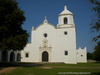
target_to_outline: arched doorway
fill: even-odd
[[[19,52],[17,55],[17,62],[20,62],[21,60],[21,54]]]
[[[10,54],[10,62],[15,62],[15,54],[16,53],[12,52]]]
[[[3,61],[7,62],[8,60],[8,55],[7,51],[3,51],[2,54],[2,61]]]
[[[49,56],[49,55],[47,51],[44,51],[42,54],[42,62],[48,62],[49,58],[48,60]]]

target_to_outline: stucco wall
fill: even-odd
[[[49,51],[50,57],[49,55],[50,59],[49,57],[50,61],[48,62],[61,62],[72,63],[76,63],[76,40],[75,36],[76,38],[75,34],[76,36],[75,32],[75,28],[74,27],[72,28],[68,28],[58,29],[53,26],[49,24],[43,24],[41,25],[34,30],[32,30],[32,35],[31,40],[32,38],[31,45],[28,44],[24,50],[22,52],[22,62],[26,61],[31,62],[42,62],[41,59],[41,52],[39,48],[40,47],[44,46],[43,45],[43,42],[44,38],[45,38],[43,34],[46,33],[47,33],[47,37],[46,38],[48,41],[48,47],[51,47],[51,50]],[[25,52],[29,52],[29,57],[27,58],[25,58]],[[66,51],[68,51],[68,55],[67,56],[63,53]],[[65,31],[67,31],[67,35],[64,34]],[[44,50],[45,52],[45,49]]]
[[[87,62],[87,51],[86,47],[83,49],[80,48],[76,50],[77,56],[77,62]]]

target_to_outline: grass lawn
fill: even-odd
[[[44,63],[46,64],[42,64],[42,66],[28,67],[19,67],[11,71],[6,73],[2,73],[1,75],[100,75],[100,63],[85,63],[71,64],[54,64]]]
[[[73,67],[100,67],[100,63],[84,63],[72,64],[49,64],[47,63],[42,65],[47,66],[60,66]]]

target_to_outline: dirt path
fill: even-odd
[[[56,68],[74,68],[87,69],[100,69],[100,67],[70,67],[58,66],[42,66],[41,68],[47,69]]]
[[[0,74],[5,73],[7,73],[12,70],[17,68],[19,67],[6,67],[8,68],[4,68],[0,70]]]
[[[53,66],[56,68],[75,68],[86,69],[100,69],[100,67],[67,67],[57,66]]]

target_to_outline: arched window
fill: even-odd
[[[17,62],[20,62],[21,60],[21,54],[19,52],[17,55]]]
[[[3,61],[7,62],[8,60],[8,52],[7,51],[3,51],[2,54],[2,61]]]
[[[16,53],[12,52],[10,54],[10,62],[15,62],[15,54]]]
[[[68,24],[68,20],[65,16],[64,20],[64,24]]]

